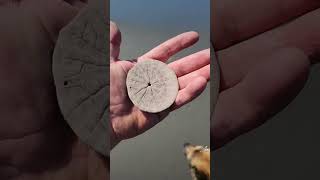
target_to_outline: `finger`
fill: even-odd
[[[120,52],[121,38],[121,33],[118,27],[114,22],[110,21],[110,59],[111,61],[115,61],[118,60]]]
[[[320,43],[320,24],[317,22],[320,18],[320,9],[309,13],[281,27],[272,30],[250,39],[246,41],[226,49],[217,52],[221,69],[221,90],[223,90],[233,86],[241,81],[241,80],[250,69],[263,61],[261,57],[265,57],[281,48],[288,48],[293,47],[301,49],[306,54],[314,61],[319,61]]]
[[[179,89],[184,89],[189,83],[194,81],[196,78],[201,77],[205,78],[208,82],[210,79],[210,65],[208,65],[206,66],[201,68],[193,72],[186,75],[182,76],[178,78],[179,84]]]
[[[201,68],[209,64],[210,64],[210,49],[206,49],[196,53],[183,58],[173,62],[169,64],[169,67],[174,70],[178,78],[179,77],[189,73]]]
[[[211,20],[212,26],[212,40],[216,50],[220,50],[261,33],[285,23],[320,7],[320,1],[314,0],[264,0],[257,1],[255,0],[224,0],[222,1],[213,1],[212,6],[212,16]]]
[[[79,10],[77,7],[73,6],[65,1],[39,1],[39,3],[37,7],[35,7],[34,11],[38,13],[42,23],[50,35],[52,40],[55,42],[57,40],[60,30],[70,22],[77,14]]]
[[[173,55],[182,50],[188,47],[189,47],[198,41],[199,37],[198,33],[194,32],[187,32],[179,35],[170,39],[167,41],[161,44],[155,48],[151,50],[139,58],[137,59],[149,59],[147,58],[156,59],[164,62],[167,60]]]
[[[269,118],[282,109],[297,95],[304,85],[307,79],[309,70],[309,62],[306,60],[307,58],[303,52],[297,49],[284,49],[265,59],[264,63],[258,65],[251,71],[250,71],[242,81],[234,87],[220,93],[211,125],[211,135],[213,148],[218,148],[240,135],[264,123]]]
[[[183,89],[179,91],[175,102],[172,108],[173,109],[177,109],[191,101],[200,95],[204,90],[206,86],[207,82],[207,81],[203,76],[202,78],[201,76],[196,78],[191,82]]]

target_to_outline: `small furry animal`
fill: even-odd
[[[184,152],[187,159],[189,163],[190,171],[191,169],[191,174],[193,178],[193,180],[210,180],[210,148],[204,147],[205,146],[200,146],[192,145],[188,143],[185,143],[184,146]]]

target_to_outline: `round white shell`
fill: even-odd
[[[178,81],[176,75],[173,70],[168,67],[167,64],[157,60],[144,60],[137,63],[128,73],[126,81],[127,89],[129,97],[133,104],[143,111],[147,112],[154,113],[160,112],[170,107],[174,102],[177,96],[179,88]]]
[[[53,55],[53,72],[59,106],[64,118],[79,138],[85,143],[89,145],[94,149],[104,155],[108,154],[109,147],[108,129],[107,122],[109,115],[108,111],[109,103],[109,90],[108,69],[109,63],[108,56],[108,44],[107,40],[109,35],[106,28],[109,27],[104,18],[104,15],[96,9],[88,7],[78,14],[72,22],[61,30]]]

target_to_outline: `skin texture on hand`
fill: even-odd
[[[228,0],[217,0],[212,3],[211,25],[212,23],[211,40],[217,53],[221,71],[220,92],[211,125],[211,144],[215,149],[224,145],[240,135],[249,131],[257,127],[262,124],[284,108],[292,101],[304,86],[309,74],[310,64],[319,60],[320,40],[320,27],[318,21],[320,17],[320,2],[312,0],[307,1],[299,0],[289,0],[281,1],[271,0],[260,1],[248,0],[242,1],[238,0],[234,1]]]
[[[209,49],[203,50],[194,54],[187,56],[173,62],[168,65],[177,75],[179,84],[179,91],[176,99],[173,105],[168,109],[159,113],[147,113],[140,110],[131,103],[126,91],[126,77],[129,70],[134,66],[134,62],[130,61],[122,61],[119,59],[121,39],[121,34],[115,23],[111,22],[110,25],[110,58],[111,62],[110,67],[110,112],[111,142],[113,147],[122,140],[134,137],[146,131],[154,126],[162,120],[172,111],[182,106],[196,98],[205,88],[210,76],[210,53]],[[198,41],[198,34],[194,32],[186,32],[170,39],[146,53],[137,59],[138,62],[144,59],[155,59],[165,62],[174,54],[192,45]]]
[[[33,0],[29,1],[1,1],[0,8],[0,97],[0,179],[42,180],[51,179],[63,180],[76,179],[80,180],[95,179],[107,179],[106,171],[107,165],[106,159],[102,157],[79,141],[63,119],[57,103],[51,68],[52,54],[60,29],[73,19],[81,7],[85,6],[85,2],[77,1],[68,2],[58,0],[38,1]]]

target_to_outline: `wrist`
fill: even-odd
[[[109,135],[110,145],[110,151],[118,144],[121,142],[120,138],[118,138],[116,134],[111,127]]]

